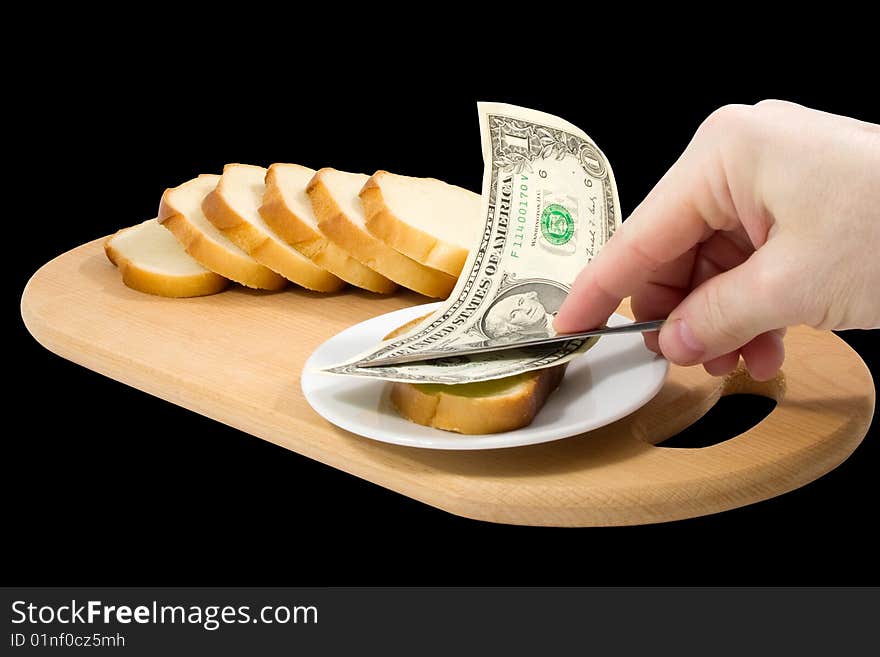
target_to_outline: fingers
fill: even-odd
[[[760,334],[737,351],[728,353],[704,363],[704,367],[711,376],[723,376],[731,373],[736,369],[741,354],[752,378],[759,381],[765,381],[774,378],[783,364],[785,353],[783,339],[786,329],[779,329]]]
[[[782,331],[772,331],[761,334],[742,347],[741,352],[747,368],[752,378],[758,381],[766,381],[774,378],[782,366],[785,354],[783,340]]]
[[[793,323],[787,315],[787,304],[783,301],[790,283],[777,274],[774,248],[764,248],[757,252],[747,261],[738,267],[711,277],[690,293],[674,311],[660,332],[659,345],[664,355],[673,362],[686,365],[704,363],[738,350],[761,334]],[[778,350],[781,338],[776,341],[760,341],[742,353],[749,365],[749,356],[758,376],[766,376],[771,366],[777,369],[782,357]],[[757,363],[767,360],[766,369]]]
[[[754,252],[754,248],[749,241],[742,228],[738,230],[715,232],[710,238],[698,246],[690,280],[690,288],[695,288],[711,277],[740,265]]]
[[[702,208],[706,206],[706,197],[712,196],[710,188],[719,183],[706,181],[706,171],[714,171],[714,175],[723,175],[720,166],[704,168],[705,153],[694,154],[688,150],[673,166],[592,261],[580,274],[556,318],[554,327],[562,333],[583,330],[601,324],[615,309],[622,299],[632,294],[666,264],[675,261],[712,233],[713,229],[705,222]]]
[[[632,294],[665,264],[673,261],[685,254],[705,236],[707,228],[698,214],[681,199],[672,203],[674,207],[666,208],[651,197],[658,194],[664,195],[656,189],[652,193],[623,225],[590,264],[581,271],[555,319],[556,331],[569,332],[583,330],[599,325],[616,309],[622,299]]]
[[[707,361],[704,365],[705,370],[712,376],[723,376],[734,371],[739,363],[740,351],[734,351],[711,360]]]
[[[640,321],[645,320],[665,318],[684,300],[691,289],[711,277],[741,264],[748,256],[746,250],[748,246],[747,238],[738,235],[734,232],[716,232],[708,239],[672,263],[665,265],[652,276],[652,280],[644,284],[632,295],[631,306],[635,319]],[[659,354],[658,332],[644,334],[646,347]],[[727,361],[715,365],[712,374],[724,374],[721,368],[726,367]]]
[[[641,287],[637,293],[632,296],[631,307],[635,320],[640,321],[665,318],[671,311],[681,303],[688,294],[689,288],[666,285],[652,282],[648,282]],[[643,334],[646,347],[659,354],[658,332],[649,332]],[[686,278],[690,276],[688,271]]]
[[[754,378],[765,379],[774,376],[785,356],[780,334],[772,331],[803,320],[792,297],[792,259],[778,243],[775,250],[768,239],[773,218],[759,200],[755,180],[758,165],[753,114],[749,108],[729,106],[715,113],[706,121],[684,153],[587,268],[581,272],[556,317],[555,328],[564,333],[601,325],[623,298],[632,295],[632,309],[638,320],[670,316],[659,335],[645,335],[646,346],[659,350],[673,362],[686,365],[704,363],[708,372],[722,375],[735,367],[741,354]]]
[[[733,231],[741,226],[721,150],[730,135],[742,132],[752,108],[729,106],[714,113],[702,126],[686,150],[589,265],[581,272],[555,320],[555,328],[561,332],[584,330],[601,324],[614,310],[622,299],[631,295],[667,263],[673,262],[717,230]],[[751,181],[741,181],[741,186],[751,189]],[[752,167],[738,167],[749,173]]]

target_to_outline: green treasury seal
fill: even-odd
[[[543,211],[541,217],[541,231],[543,236],[550,244],[557,245],[563,245],[570,241],[575,232],[575,224],[571,215],[567,209],[559,204],[554,203],[547,206]]]

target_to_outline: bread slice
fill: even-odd
[[[140,292],[167,297],[190,297],[210,295],[222,291],[230,284],[227,279],[205,268],[188,255],[182,246],[169,231],[162,227],[155,218],[119,231],[107,239],[104,246],[107,257],[120,271],[125,285]]]
[[[366,217],[358,195],[369,176],[325,168],[318,171],[309,183],[306,190],[318,221],[318,226],[323,234],[366,266],[401,285],[430,297],[446,298],[455,285],[456,278],[446,273],[423,265],[402,254],[371,234],[366,227]]]
[[[205,197],[214,190],[220,179],[219,175],[203,174],[198,177],[164,192],[160,205],[158,219],[180,242],[188,254],[207,269],[246,286],[259,289],[275,290],[283,288],[287,282],[284,278],[257,262],[232,242],[204,216],[201,206]]]
[[[443,430],[465,434],[487,434],[514,430],[529,425],[541,409],[549,396],[562,381],[567,364],[494,380],[460,385],[430,384],[414,384],[390,381],[390,400],[400,415],[413,422]],[[404,333],[427,317],[427,315],[411,321],[385,336],[386,340]]]
[[[461,271],[471,248],[478,238],[483,225],[480,219],[480,194],[430,178],[418,178],[393,174],[380,169],[366,182],[360,193],[366,216],[366,226],[371,233],[398,251],[420,263],[457,277]]]
[[[393,292],[397,287],[395,283],[364,265],[331,241],[321,231],[305,189],[315,173],[314,169],[294,164],[277,163],[270,166],[265,178],[265,192],[259,212],[266,224],[280,237],[317,265],[353,285],[374,292],[385,294]]]
[[[317,265],[283,240],[263,219],[258,211],[265,192],[266,168],[242,164],[227,164],[215,189],[204,198],[201,208],[209,221],[223,232],[226,236],[258,262],[302,287],[319,292],[332,292],[344,287],[344,281]]]

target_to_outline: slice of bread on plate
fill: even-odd
[[[315,173],[313,169],[295,164],[277,163],[270,166],[265,177],[265,191],[259,213],[268,226],[281,238],[317,265],[355,286],[374,292],[385,294],[393,292],[397,287],[395,283],[364,265],[330,240],[322,233],[305,189]]]
[[[160,204],[158,219],[177,239],[183,246],[187,253],[203,266],[214,272],[248,287],[269,290],[279,290],[287,284],[286,279],[257,262],[228,238],[207,219],[202,210],[202,203],[205,197],[215,189],[220,179],[219,175],[203,174],[198,177],[165,191]]]
[[[107,257],[119,270],[125,285],[140,292],[167,297],[194,297],[214,294],[226,288],[229,283],[227,279],[205,268],[186,253],[183,247],[171,233],[159,224],[155,218],[119,231],[107,239],[104,246]]]
[[[447,273],[423,265],[397,251],[370,233],[366,227],[366,217],[358,194],[368,179],[367,175],[343,172],[328,167],[318,171],[309,183],[306,190],[312,204],[321,232],[332,241],[366,266],[401,285],[430,297],[446,298],[452,290],[457,279]]]
[[[243,164],[227,164],[215,189],[204,198],[201,208],[208,220],[256,261],[304,288],[321,292],[332,292],[344,287],[344,281],[316,264],[286,242],[265,221],[258,211],[265,192],[266,168]]]
[[[480,194],[431,178],[419,178],[399,175],[380,170],[368,179],[360,192],[366,217],[366,227],[374,235],[396,250],[420,263],[458,277],[471,248],[479,237],[484,224],[480,220]]]
[[[530,425],[549,397],[561,382],[568,364],[552,367],[494,380],[456,385],[390,382],[390,401],[401,416],[415,423],[447,431],[475,435],[510,431]],[[427,315],[411,321],[385,336],[385,341],[404,333],[427,317]]]

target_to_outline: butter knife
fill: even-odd
[[[359,367],[370,368],[425,361],[511,350],[538,347],[596,336],[627,334],[637,332],[659,331],[665,320],[661,319],[638,322],[633,322],[612,327],[605,327],[576,333],[560,334],[555,336],[534,338],[514,341],[488,340],[443,350],[425,351],[361,361],[353,364]]]

